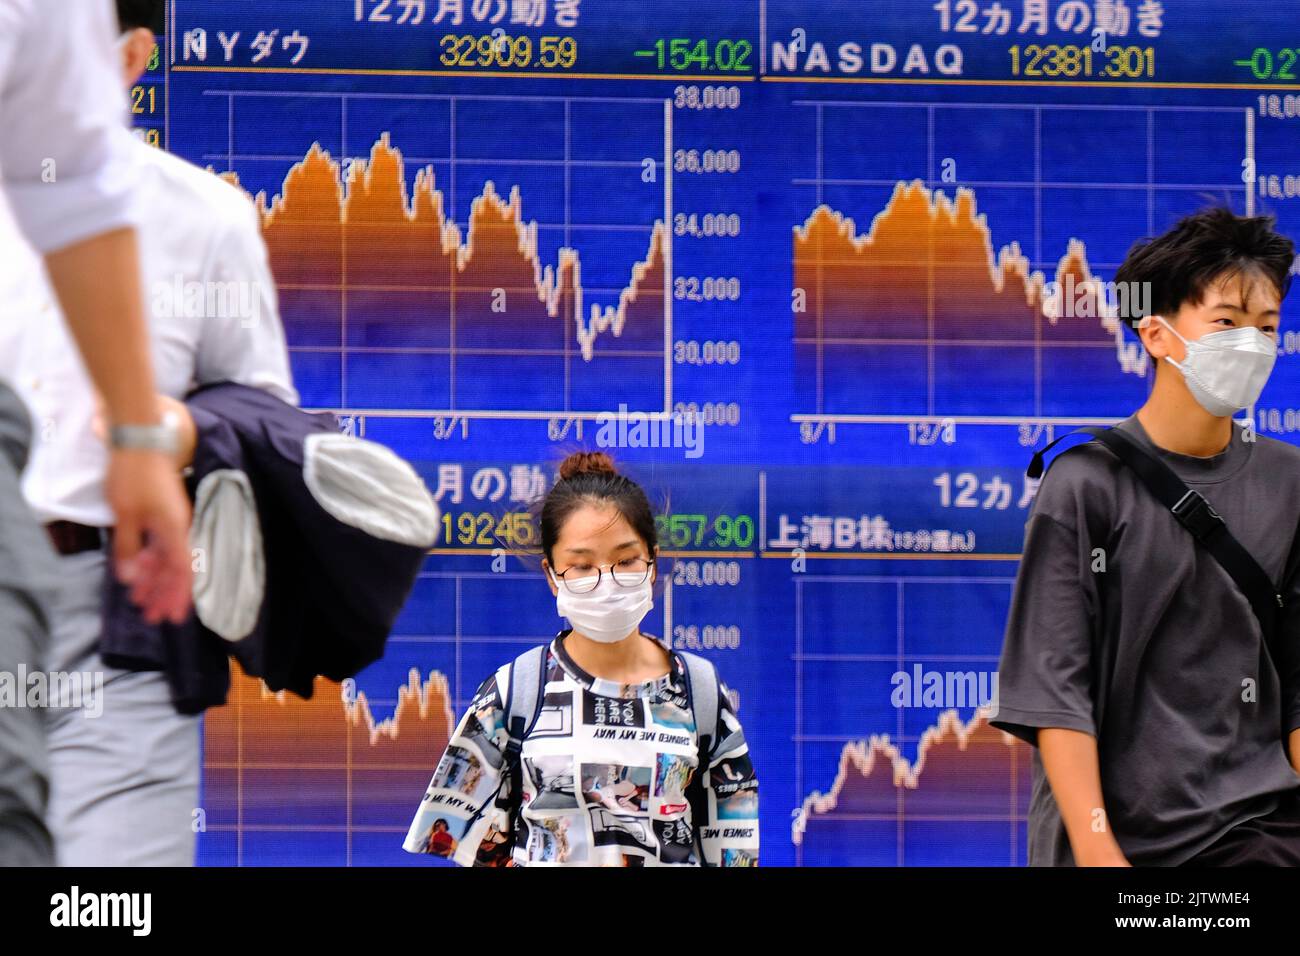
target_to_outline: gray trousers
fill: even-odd
[[[48,606],[54,581],[55,554],[47,537],[23,503],[19,478],[30,445],[31,429],[26,409],[11,389],[0,382],[0,681],[8,681],[9,692],[0,698],[0,866],[51,865],[53,857],[50,835],[43,821],[48,793],[48,762],[46,746],[47,714],[40,699],[29,700],[27,681],[19,677],[42,671],[46,666]]]
[[[82,676],[82,685],[99,685],[98,695],[83,695],[78,705],[50,709],[49,743],[51,774],[49,821],[60,866],[189,866],[194,864],[201,747],[199,717],[176,713],[164,673],[127,671],[105,666],[97,651],[106,560],[102,550],[58,557],[60,579],[52,608],[50,670]]]

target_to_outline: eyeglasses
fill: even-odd
[[[601,565],[575,565],[560,573],[552,572],[569,592],[579,594],[592,592],[598,585],[604,568],[609,568],[614,582],[617,586],[628,588],[638,587],[647,580],[653,563],[645,558],[637,557],[622,560],[613,564]]]

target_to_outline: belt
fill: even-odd
[[[46,530],[56,551],[65,556],[100,549],[103,545],[102,529],[64,520],[56,520],[45,525]]]

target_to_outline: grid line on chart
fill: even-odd
[[[1010,590],[1015,580],[1014,576],[865,574],[861,575],[828,574],[820,575],[800,574],[793,576],[795,607],[793,664],[795,682],[794,745],[796,798],[805,809],[811,792],[826,793],[832,781],[805,781],[807,760],[804,751],[806,745],[828,745],[843,748],[864,743],[876,732],[870,728],[847,734],[805,732],[805,662],[851,665],[876,662],[891,663],[901,673],[907,664],[956,662],[996,664],[1000,656],[986,653],[959,654],[951,653],[907,654],[907,590],[918,587],[988,586]],[[806,586],[812,584],[885,586],[895,615],[892,653],[819,653],[807,651]],[[1010,757],[1007,783],[1008,807],[1007,814],[973,814],[956,805],[953,812],[909,813],[906,789],[896,783],[894,813],[845,812],[835,808],[826,814],[834,821],[894,823],[895,864],[906,865],[908,823],[1008,822],[1008,860],[1013,866],[1023,857],[1019,827],[1025,822],[1025,814],[1019,810],[1019,791],[1023,783],[1019,776],[1017,759]],[[923,733],[905,733],[904,708],[898,707],[889,743],[895,746],[919,748],[917,752],[899,754],[916,773],[921,745],[935,728],[933,724]],[[805,851],[812,828],[806,821],[802,839],[795,844],[795,866],[809,864]],[[952,792],[959,805],[962,793]],[[927,768],[919,770],[923,781]]]
[[[414,760],[386,760],[380,755],[366,759],[358,752],[353,729],[358,698],[338,700],[337,731],[344,735],[344,744],[332,758],[329,746],[313,750],[309,723],[301,725],[294,740],[299,750],[250,755],[245,733],[253,731],[246,711],[260,693],[257,682],[245,679],[232,684],[229,706],[233,709],[229,726],[233,737],[230,757],[208,757],[206,747],[203,762],[204,804],[232,804],[234,820],[208,822],[204,831],[232,835],[234,865],[244,865],[249,835],[331,833],[344,837],[338,849],[347,866],[356,863],[356,834],[406,833],[407,826],[359,822],[357,815],[367,797],[357,781],[387,774],[410,774],[413,790],[409,802],[414,809],[439,755],[430,753]],[[548,639],[536,634],[465,634],[463,583],[533,580],[534,575],[525,571],[432,571],[420,573],[420,579],[450,582],[453,588],[453,633],[437,635],[394,635],[389,643],[415,651],[421,644],[449,649],[445,663],[435,667],[428,655],[389,653],[384,657],[420,657],[409,664],[419,673],[422,690],[432,675],[441,674],[450,693],[445,702],[449,709],[448,724],[435,730],[436,738],[451,737],[458,716],[471,702],[464,696],[463,669],[465,648],[477,644],[492,647],[491,657],[501,657],[500,645],[535,645]],[[329,819],[304,823],[259,820],[256,816],[281,803],[275,774],[338,774],[337,795],[319,794],[315,810],[327,807]],[[364,692],[365,709],[375,729],[397,719],[401,698]],[[441,722],[441,715],[431,712],[423,719],[408,710],[404,719],[415,719],[417,730],[427,721]],[[305,708],[313,704],[285,693],[286,706]],[[302,759],[315,751],[322,754],[322,759]],[[210,728],[216,713],[207,720]],[[216,782],[210,774],[220,772]]]
[[[436,102],[446,105],[448,126],[446,155],[402,155],[403,163],[425,168],[444,167],[445,224],[455,229],[467,220],[457,218],[462,167],[510,166],[561,170],[560,222],[525,222],[526,228],[561,232],[560,258],[580,255],[573,245],[574,234],[583,231],[655,236],[645,253],[657,247],[664,275],[663,290],[633,285],[575,285],[572,294],[558,297],[562,330],[560,349],[462,347],[461,293],[487,291],[495,296],[512,291],[497,285],[465,284],[459,279],[456,256],[449,256],[447,282],[381,287],[341,283],[285,282],[284,291],[333,292],[338,305],[338,345],[288,345],[292,354],[337,354],[339,366],[335,412],[364,415],[383,402],[364,397],[349,369],[349,356],[371,354],[446,356],[446,385],[433,379],[438,409],[410,409],[413,418],[427,411],[480,417],[480,408],[495,403],[465,395],[466,381],[458,370],[458,357],[520,359],[557,358],[563,369],[563,397],[555,409],[518,408],[524,418],[537,411],[549,416],[587,413],[588,398],[575,406],[574,386],[578,360],[662,360],[663,395],[644,405],[645,413],[669,415],[673,407],[672,328],[672,101],[664,97],[458,94],[417,94],[228,89],[203,91],[204,96],[226,98],[227,142],[224,154],[204,153],[205,160],[223,162],[229,174],[254,164],[299,164],[304,156],[239,148],[237,100],[327,100],[339,104],[339,156],[335,159],[344,189],[348,164],[366,159],[351,156],[357,125],[348,111],[350,102],[372,104],[385,101]],[[638,169],[644,164],[634,159],[584,158],[573,153],[574,105],[652,105],[663,110],[663,221],[650,224],[582,222],[573,217],[574,194],[572,175],[575,170]],[[462,104],[475,102],[549,104],[563,109],[563,151],[559,158],[538,158],[463,156],[458,134]],[[374,294],[424,293],[446,295],[446,348],[370,347],[352,345],[353,305],[348,296],[362,292]],[[662,348],[600,348],[600,336],[611,334],[595,321],[609,321],[610,311],[631,308],[625,295],[634,289],[637,301],[663,312]],[[348,276],[348,242],[341,243],[342,275]],[[614,300],[589,304],[591,317],[584,314],[588,294]],[[627,283],[635,283],[636,271],[629,262]],[[545,265],[559,281],[560,265]],[[654,122],[634,135],[653,134]],[[535,295],[537,287],[516,290]],[[588,245],[599,252],[600,242]],[[540,267],[541,251],[534,250]]]
[[[896,399],[916,407],[916,415],[932,417],[942,414],[956,423],[971,423],[968,415],[942,412],[936,392],[942,383],[950,401],[961,402],[961,390],[939,373],[937,349],[1032,349],[1023,372],[1025,419],[1065,425],[1067,416],[1046,414],[1049,386],[1054,407],[1074,400],[1067,387],[1057,395],[1058,375],[1047,368],[1045,352],[1075,348],[1114,351],[1114,373],[1147,379],[1147,365],[1119,327],[1098,322],[1074,338],[1044,335],[1043,317],[1032,317],[1032,341],[1021,341],[1007,335],[940,337],[936,324],[937,302],[936,226],[938,209],[957,209],[962,196],[968,197],[974,225],[984,229],[990,248],[991,294],[999,291],[1003,269],[1024,269],[1025,286],[1057,278],[1069,255],[1078,255],[1090,274],[1119,267],[1116,262],[1086,260],[1083,240],[1070,239],[1060,260],[1044,261],[1044,195],[1067,191],[1142,195],[1146,235],[1155,232],[1157,199],[1215,193],[1246,197],[1247,212],[1253,207],[1253,190],[1239,180],[1210,176],[1195,182],[1157,182],[1156,126],[1159,115],[1197,117],[1240,116],[1240,106],[1127,105],[1017,102],[960,102],[795,98],[791,104],[810,110],[814,175],[790,177],[791,185],[808,190],[819,216],[825,216],[828,189],[894,189],[922,187],[933,211],[924,237],[925,275],[914,320],[921,335],[887,336],[826,335],[830,324],[824,277],[827,268],[859,266],[858,258],[827,260],[823,253],[825,219],[816,224],[816,244],[802,254],[817,256],[808,266],[818,299],[809,319],[812,334],[796,332],[791,341],[796,348],[808,348],[815,367],[810,398],[815,415],[791,415],[791,421],[850,424],[886,424],[892,416],[827,413],[828,376],[835,375],[837,357],[827,351],[860,348],[883,350],[873,361],[884,361],[889,350],[921,348],[924,356],[894,351],[916,365],[916,375],[925,375],[925,391]],[[1129,117],[1141,124],[1141,162],[1134,164],[1132,181],[1100,181],[1095,177],[1044,177],[1044,117],[1077,113]],[[963,112],[1010,116],[1024,113],[1032,124],[1031,152],[1032,176],[945,178],[938,170],[936,115],[955,116]],[[850,113],[861,109],[899,111],[916,117],[918,177],[829,175],[826,165],[828,112]],[[996,241],[985,211],[974,215],[976,193],[1026,191],[1032,213],[1031,257],[1022,256],[1019,242]],[[873,270],[889,266],[888,250],[879,258],[873,248],[869,262]],[[1247,110],[1246,150],[1252,153],[1253,110]],[[870,218],[872,231],[877,217],[894,209],[892,201]],[[856,243],[870,231],[861,225],[850,238]],[[1008,249],[1015,250],[1011,267],[1002,258]],[[946,367],[965,361],[955,355],[945,359]],[[901,258],[900,267],[915,267],[914,258]],[[841,303],[838,313],[841,325],[849,321]],[[831,215],[850,218],[842,208]],[[855,359],[841,354],[839,364]]]

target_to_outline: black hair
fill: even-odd
[[[150,29],[155,35],[164,34],[164,0],[116,0],[117,17],[120,31],[124,32],[141,27]]]
[[[545,497],[540,510],[540,529],[542,552],[548,563],[553,564],[552,552],[565,522],[574,511],[586,504],[607,505],[616,509],[646,544],[653,559],[657,549],[657,532],[652,508],[644,491],[636,482],[618,473],[609,455],[603,452],[575,452],[564,459],[559,468],[559,479]]]
[[[1145,306],[1119,318],[1135,323],[1144,316],[1154,314],[1171,318],[1185,303],[1200,304],[1209,286],[1239,274],[1245,279],[1262,277],[1284,298],[1289,290],[1295,255],[1294,242],[1274,230],[1275,220],[1272,216],[1238,216],[1225,206],[1208,207],[1181,219],[1163,235],[1134,244],[1113,278],[1117,287],[1132,289],[1150,288],[1150,296],[1129,297]]]

